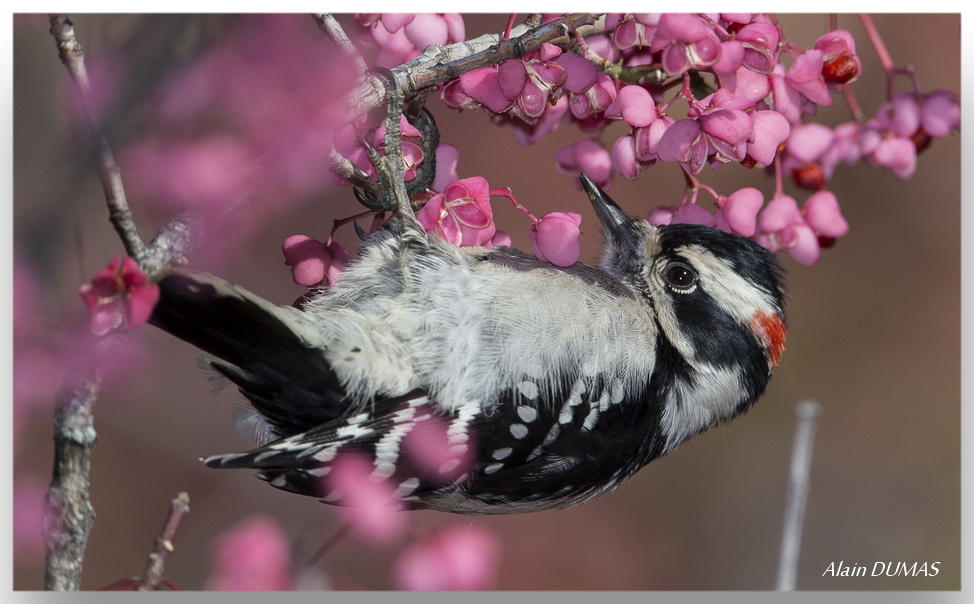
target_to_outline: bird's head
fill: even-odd
[[[632,289],[653,311],[661,335],[656,362],[673,362],[672,371],[658,373],[669,376],[673,383],[656,385],[674,398],[673,409],[664,409],[664,414],[688,413],[696,417],[673,420],[669,449],[693,434],[743,412],[762,393],[784,349],[785,334],[783,272],[773,254],[750,239],[700,225],[679,224],[659,226],[628,216],[610,197],[583,174],[579,178],[604,229],[605,245],[602,267]],[[707,394],[736,389],[739,394],[717,402]]]

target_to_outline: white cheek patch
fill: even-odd
[[[685,258],[698,272],[699,285],[715,300],[722,309],[741,324],[748,324],[756,312],[772,315],[778,315],[779,311],[773,295],[747,280],[734,269],[730,262],[717,256],[703,247],[695,244],[676,248],[675,252]]]
[[[677,379],[664,404],[661,427],[666,438],[666,443],[663,453],[667,453],[692,436],[724,420],[729,419],[742,401],[743,387],[740,380],[739,371],[735,368],[716,368],[709,366],[698,366],[695,375],[696,380],[693,385]]]

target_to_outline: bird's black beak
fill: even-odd
[[[582,173],[578,177],[582,187],[590,199],[596,214],[603,226],[607,242],[611,242],[614,246],[617,256],[634,256],[638,255],[640,244],[640,239],[639,231],[633,218],[628,215],[597,185],[586,174]]]

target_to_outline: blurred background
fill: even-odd
[[[570,510],[503,517],[456,517],[433,512],[411,513],[412,536],[455,522],[486,527],[497,536],[502,554],[496,587],[504,589],[773,589],[796,402],[811,397],[822,403],[798,579],[799,589],[959,589],[960,343],[960,138],[939,139],[920,155],[916,173],[908,182],[869,166],[839,167],[831,184],[852,230],[812,268],[784,259],[790,277],[788,348],[766,395],[745,417],[689,441],[673,454],[652,463],[616,492]],[[192,511],[181,527],[165,575],[184,589],[201,589],[212,571],[215,537],[256,513],[280,522],[298,558],[304,558],[340,526],[333,508],[270,488],[244,471],[214,471],[201,466],[197,457],[249,447],[233,425],[239,396],[229,388],[215,394],[190,346],[148,326],[134,331],[123,355],[113,360],[95,410],[98,439],[92,463],[92,496],[97,515],[85,561],[83,587],[90,590],[140,572],[174,494],[189,491]],[[67,79],[43,16],[14,17],[15,451],[15,589],[41,589],[43,572],[38,523],[41,497],[50,478],[52,402],[86,314],[76,290],[123,249],[106,218],[103,197]],[[130,202],[146,240],[178,210],[144,188],[154,172],[138,155],[161,140],[158,129],[183,128],[182,118],[217,92],[192,69],[209,52],[237,52],[266,72],[268,79],[218,91],[267,127],[253,141],[315,136],[315,103],[330,102],[329,78],[341,78],[311,17],[300,15],[275,18],[288,41],[276,45],[254,38],[236,48],[240,33],[260,18],[227,16],[72,15],[87,54],[117,157],[139,177],[128,179]],[[303,153],[297,161],[279,153],[241,179],[205,154],[176,173],[205,172],[211,189],[185,191],[186,198],[245,186],[247,199],[231,212],[251,217],[210,236],[189,266],[217,273],[277,303],[288,304],[303,293],[282,262],[281,241],[296,232],[325,240],[333,220],[359,212],[349,188],[332,186],[320,157]],[[494,126],[482,112],[452,112],[430,95],[443,140],[460,148],[459,176],[484,175],[494,187],[508,186],[536,214],[569,209],[583,214],[583,261],[596,262],[600,243],[596,220],[583,194],[553,168],[553,151],[581,136],[567,125],[531,147],[518,146],[510,129]],[[875,19],[895,62],[914,66],[924,89],[959,89],[959,15],[877,15]],[[390,564],[401,547],[372,548],[347,538],[319,562],[319,588],[388,590]],[[677,165],[658,164],[632,183],[617,176],[610,194],[631,213],[644,216],[653,206],[679,203],[683,185]],[[885,98],[884,73],[856,17],[842,14],[838,24],[855,35],[864,73],[853,88],[867,115]],[[828,564],[871,564],[876,561],[942,561],[938,577],[840,578],[821,576]],[[700,176],[722,193],[750,184],[770,193],[773,183],[763,172],[732,166]],[[782,15],[787,37],[806,49],[826,29],[823,15]],[[527,220],[501,200],[494,201],[495,220],[520,249],[530,250]],[[468,37],[503,30],[508,15],[465,15]],[[821,116],[830,126],[850,118],[837,95]],[[276,123],[262,104],[285,103],[292,121]],[[279,186],[294,161],[312,162]],[[337,239],[352,249],[355,233],[344,228]],[[172,101],[165,112],[152,103],[166,93]],[[162,184],[178,198],[181,178]],[[285,145],[296,153],[315,141]]]

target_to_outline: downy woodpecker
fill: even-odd
[[[204,462],[213,468],[253,468],[274,487],[342,504],[341,493],[328,491],[326,477],[334,460],[348,450],[369,456],[375,479],[391,480],[407,507],[463,513],[515,513],[567,507],[613,489],[653,459],[667,453],[692,436],[746,411],[763,392],[782,353],[785,335],[781,269],[770,252],[748,239],[703,226],[678,224],[656,227],[627,215],[584,174],[580,178],[604,229],[605,247],[601,267],[580,263],[561,269],[510,248],[457,247],[423,232],[411,213],[367,239],[337,285],[316,292],[302,309],[278,306],[212,275],[175,270],[160,281],[161,298],[150,321],[215,357],[211,365],[239,387],[273,439],[248,452],[207,457]],[[401,451],[403,440],[422,422],[444,421],[452,451],[473,460],[461,475],[444,483],[421,472]]]

